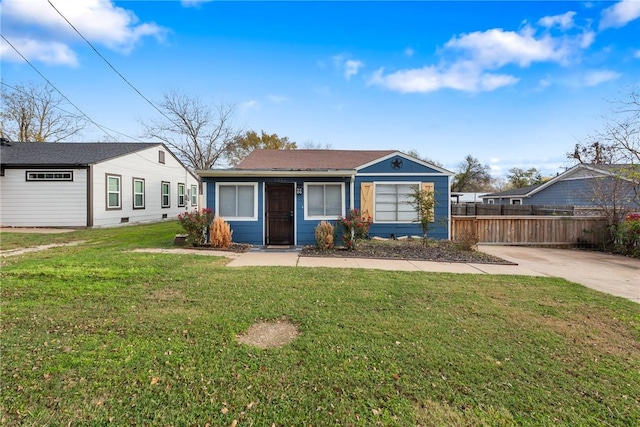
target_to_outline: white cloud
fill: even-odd
[[[345,71],[345,77],[348,81],[353,75],[357,75],[358,72],[360,68],[364,66],[364,62],[357,60],[347,60],[344,65]]]
[[[241,113],[245,113],[250,110],[260,109],[260,103],[256,100],[250,100],[244,102],[239,105],[239,109]]]
[[[11,43],[23,56],[29,60],[35,60],[50,65],[66,65],[74,67],[78,65],[78,60],[75,54],[67,45],[56,42],[42,42],[37,40],[23,39],[17,39],[13,40],[9,39]],[[6,60],[15,61],[23,61],[22,57],[10,46],[4,40],[0,42],[0,56]]]
[[[414,48],[408,47],[404,49],[404,55],[408,57],[413,57],[414,53],[415,55],[415,50],[413,49]]]
[[[634,20],[640,18],[640,1],[636,0],[623,0],[607,8],[602,11],[600,24],[599,27],[601,29],[622,27]]]
[[[151,36],[161,40],[167,30],[153,23],[141,23],[135,14],[121,7],[115,6],[110,0],[85,0],[81,1],[61,0],[52,0],[53,4],[58,10],[65,17],[90,41],[127,54],[145,37]],[[35,48],[29,54],[29,58],[37,59],[52,56],[46,51],[55,45],[60,57],[71,54],[70,43],[80,40],[74,31],[46,0],[2,0],[2,13],[4,33],[7,38],[27,40],[27,33],[29,38],[29,44]],[[62,65],[70,62],[60,61]]]
[[[570,11],[560,15],[548,16],[542,17],[538,22],[539,25],[548,28],[558,27],[562,29],[568,29],[574,26],[574,21],[573,19],[576,14],[574,11]]]
[[[202,4],[207,3],[212,1],[214,0],[181,0],[181,4],[184,8],[185,7],[199,8]]]
[[[581,81],[581,85],[584,86],[591,87],[599,85],[608,81],[614,80],[620,78],[621,74],[617,72],[609,70],[594,70],[586,73],[583,77]]]
[[[585,31],[578,34],[554,37],[547,32],[539,36],[531,26],[526,25],[519,31],[506,31],[499,28],[457,35],[451,38],[440,51],[442,59],[438,64],[428,65],[421,68],[399,70],[386,75],[382,68],[375,72],[368,83],[405,93],[417,92],[426,93],[446,88],[469,92],[492,91],[499,88],[516,84],[520,79],[512,73],[496,72],[503,67],[513,65],[523,68],[539,62],[553,62],[565,65],[574,61],[582,50],[590,46],[595,41],[595,32]],[[541,22],[548,25],[563,25],[568,27],[573,20],[574,12],[558,16],[542,18]]]
[[[286,102],[290,99],[287,97],[282,95],[270,94],[267,97],[272,103],[277,104],[281,104]]]
[[[533,30],[527,26],[519,32],[507,31],[500,29],[493,29],[482,32],[474,32],[454,37],[445,44],[445,48],[462,51],[468,57],[482,66],[494,68],[503,66],[507,64],[516,64],[522,67],[528,66],[533,62],[549,61],[562,62],[566,60],[571,52],[564,39],[556,39],[548,35],[544,35],[540,38],[536,38]]]
[[[349,80],[352,76],[357,75],[359,71],[365,64],[360,60],[348,59],[343,54],[333,56],[332,58],[333,62],[336,69],[344,73],[345,79]]]
[[[515,84],[520,80],[512,75],[502,74],[486,73],[477,68],[473,64],[461,62],[449,68],[441,68],[433,66],[427,66],[417,69],[402,70],[385,75],[383,69],[378,69],[368,83],[403,93],[427,93],[443,89],[451,89],[469,92],[491,91],[501,87]]]

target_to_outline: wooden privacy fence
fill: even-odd
[[[547,205],[514,205],[498,204],[476,203],[452,203],[451,208],[452,216],[473,216],[496,215],[510,215],[514,216],[527,215],[557,215],[572,216],[576,214],[576,208],[573,206]]]
[[[479,243],[490,244],[533,245],[547,245],[570,246],[591,247],[605,245],[607,220],[602,217],[524,216],[452,216],[452,240],[462,236],[466,233],[472,233],[478,237]]]

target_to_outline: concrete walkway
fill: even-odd
[[[596,290],[625,298],[640,303],[640,260],[623,256],[606,254],[601,252],[572,249],[561,249],[533,247],[481,245],[479,250],[518,264],[521,268],[548,276],[560,277]]]
[[[406,260],[390,260],[351,258],[300,257],[297,251],[249,251],[238,256],[229,263],[227,267],[260,266],[284,266],[375,269],[386,270],[482,274],[497,274],[560,277],[596,290],[629,299],[640,304],[640,260],[626,257],[582,250],[503,246],[481,245],[478,250],[500,257],[517,265],[476,264],[472,263],[453,263]]]
[[[227,264],[228,267],[259,266],[287,266],[308,267],[355,268],[404,271],[444,272],[457,273],[484,274],[511,274],[541,276],[545,274],[515,265],[507,265],[439,262],[408,260],[394,260],[342,257],[301,257],[299,252],[285,251],[268,251],[250,251],[240,255]]]

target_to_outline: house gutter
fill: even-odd
[[[339,170],[337,169],[330,169],[324,170],[310,169],[292,170],[288,169],[284,170],[272,169],[267,170],[247,169],[224,169],[214,170],[197,170],[196,174],[201,177],[289,177],[332,177],[349,178],[353,179],[358,171],[351,169]]]

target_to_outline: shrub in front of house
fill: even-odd
[[[368,238],[369,230],[371,223],[371,218],[369,217],[364,218],[358,209],[351,209],[346,217],[339,217],[338,222],[343,231],[341,240],[343,245],[349,250],[355,249],[358,241],[362,239]]]
[[[640,213],[630,213],[625,217],[625,221],[618,226],[618,232],[619,252],[634,257],[640,257]]]
[[[206,232],[213,219],[214,215],[210,208],[205,208],[200,210],[196,210],[189,212],[185,212],[178,215],[178,220],[187,235],[187,243],[196,246],[206,244]]]
[[[229,224],[220,217],[216,217],[213,221],[210,226],[210,243],[212,247],[217,248],[230,248],[232,241],[232,231]]]
[[[459,250],[466,251],[472,251],[476,250],[479,240],[478,236],[469,230],[464,230],[458,234],[455,239],[455,245]]]
[[[325,250],[330,249],[334,247],[334,226],[330,222],[326,221],[322,221],[315,227],[315,235],[317,246],[320,250]]]

